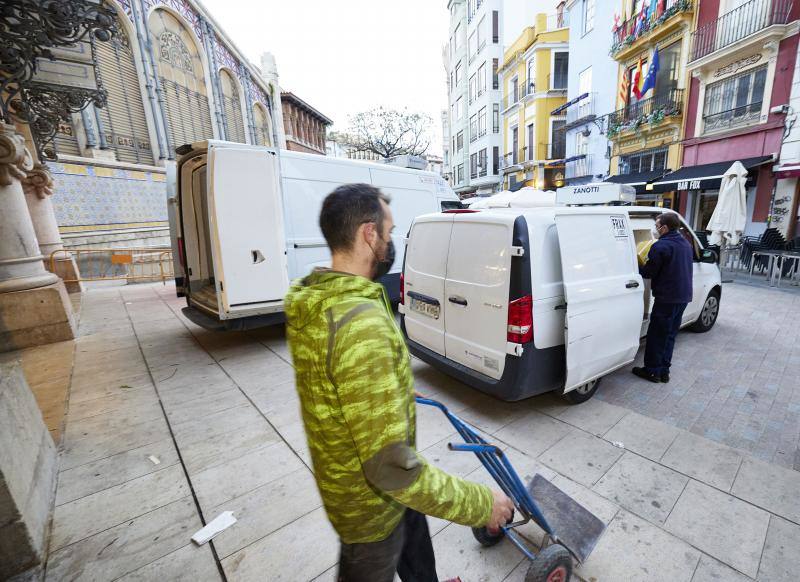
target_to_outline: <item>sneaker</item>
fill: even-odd
[[[659,376],[653,373],[649,372],[646,368],[642,367],[635,367],[631,370],[633,374],[641,378],[649,381],[654,383],[658,383],[661,381]]]
[[[670,376],[668,372],[667,372],[660,374],[660,381],[663,383],[668,383],[670,380]]]

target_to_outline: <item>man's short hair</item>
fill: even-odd
[[[656,220],[663,226],[668,226],[669,231],[673,231],[677,230],[680,226],[680,222],[678,217],[676,213],[670,212],[666,212],[668,213],[663,213],[657,216]]]
[[[361,224],[372,222],[377,223],[378,231],[383,236],[383,222],[385,214],[381,205],[381,200],[389,205],[391,198],[370,184],[357,183],[339,186],[324,199],[319,219],[321,229],[331,252],[345,252],[351,250],[355,241],[356,234]]]

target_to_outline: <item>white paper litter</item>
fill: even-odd
[[[612,445],[618,448],[624,449],[625,448],[623,443],[620,441],[612,441]]]
[[[198,545],[203,545],[217,535],[232,525],[237,521],[231,510],[223,512],[204,527],[194,534],[191,539]]]
[[[153,455],[151,455],[147,458],[155,465],[159,465],[161,462],[159,458]]]

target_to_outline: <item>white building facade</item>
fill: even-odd
[[[448,71],[448,121],[445,134],[449,147],[449,163],[444,171],[452,173],[451,183],[455,191],[463,197],[493,193],[499,189],[502,179],[499,164],[501,145],[500,109],[501,93],[496,73],[503,56],[503,21],[502,14],[503,0],[448,0],[450,15],[449,42],[444,60]]]
[[[569,14],[570,29],[569,60],[571,65],[569,71],[567,103],[561,113],[566,115],[566,147],[565,176],[567,184],[578,184],[599,181],[608,176],[610,158],[609,143],[605,135],[604,116],[614,111],[616,102],[618,63],[610,57],[606,48],[613,20],[614,3],[601,0],[568,0],[565,7]]]

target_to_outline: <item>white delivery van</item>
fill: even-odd
[[[197,324],[210,329],[245,329],[283,321],[283,300],[291,280],[308,274],[315,266],[330,266],[330,254],[318,224],[322,201],[336,187],[349,183],[373,184],[392,197],[391,207],[396,225],[395,246],[400,247],[414,217],[461,206],[458,198],[445,181],[435,173],[384,165],[228,142],[206,141],[179,147],[179,158],[172,183],[168,184],[170,221],[177,293],[187,299],[186,315]],[[399,300],[400,258],[382,280],[394,302]]]
[[[654,238],[654,221],[663,208],[597,204],[635,198],[623,185],[604,184],[559,189],[556,205],[513,207],[479,210],[463,209],[419,217],[413,221],[407,243],[403,273],[402,326],[412,354],[468,384],[504,400],[513,401],[550,391],[559,391],[576,404],[594,395],[601,377],[633,360],[646,333],[651,305],[649,283],[638,274],[637,243]],[[721,294],[721,280],[715,252],[703,248],[695,235],[681,218],[683,233],[695,248],[693,300],[684,313],[683,325],[705,332],[716,322]],[[572,206],[578,202],[595,206]]]

